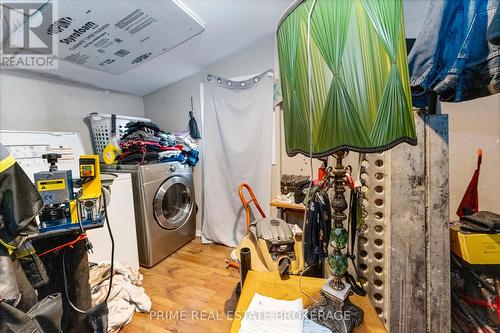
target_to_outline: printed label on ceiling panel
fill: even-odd
[[[85,67],[103,71],[114,74],[119,74],[130,70],[203,32],[205,24],[197,18],[177,0],[140,2],[140,9],[136,0],[121,0],[118,6],[116,1],[110,3],[94,1],[58,1],[58,20],[44,27],[47,34],[52,35],[56,34],[58,41],[58,58]]]

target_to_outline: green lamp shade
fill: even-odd
[[[416,145],[416,135],[411,101],[402,5],[402,0],[317,0],[312,11],[310,23],[310,81],[308,67],[308,15],[314,0],[297,1],[282,18],[277,33],[279,64],[283,101],[285,138],[287,155],[293,156],[299,153],[310,155],[310,105],[312,105],[312,157],[324,157],[343,149],[367,153],[384,151],[402,142]]]

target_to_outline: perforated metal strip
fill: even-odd
[[[385,160],[385,153],[368,154],[362,164],[362,171],[361,178],[366,180],[366,186],[362,187],[365,194],[365,203],[368,213],[366,220],[368,228],[358,239],[358,246],[357,263],[359,275],[368,296],[371,300],[378,314],[384,322],[387,318],[388,302],[388,295],[386,287],[388,269],[386,257],[386,242],[388,239],[386,231],[386,217],[389,213],[389,209],[386,204],[385,192],[387,179],[387,172]]]

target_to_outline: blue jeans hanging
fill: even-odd
[[[493,44],[487,40],[486,35],[488,28],[496,24],[498,19],[497,11],[499,0],[444,0],[431,2],[426,18],[424,26],[409,55],[409,63],[413,103],[415,107],[424,108],[427,104],[428,91],[433,90],[440,96],[440,100],[451,102],[460,102],[500,92],[500,46]]]

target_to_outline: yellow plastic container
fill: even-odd
[[[460,230],[460,227],[450,227],[450,248],[453,253],[457,255],[470,264],[500,264],[500,234],[490,234],[472,233]]]

